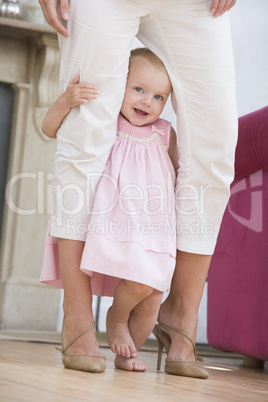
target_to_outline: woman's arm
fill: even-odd
[[[179,156],[177,140],[177,136],[175,131],[172,126],[171,128],[170,137],[170,141],[169,146],[168,153],[170,157],[172,163],[174,167],[177,176],[177,172],[179,168]]]
[[[42,126],[42,130],[44,134],[51,138],[56,138],[56,134],[64,119],[68,114],[72,108],[76,107],[82,104],[86,104],[89,99],[96,99],[99,93],[96,86],[92,85],[93,84],[81,83],[79,85],[79,75],[77,75],[72,81],[65,91],[49,108],[43,121]]]

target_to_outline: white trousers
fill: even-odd
[[[66,118],[58,132],[54,171],[54,206],[50,234],[56,237],[85,240],[85,227],[88,222],[97,181],[103,171],[116,135],[117,118],[123,98],[128,69],[129,55],[135,36],[162,59],[166,66],[173,86],[172,104],[177,116],[177,130],[179,150],[179,168],[176,191],[177,201],[177,246],[179,250],[201,254],[213,254],[222,216],[229,197],[229,189],[234,173],[234,155],[237,138],[237,121],[234,68],[229,18],[227,14],[215,20],[209,13],[211,0],[70,0],[70,19],[68,23],[69,38],[59,38],[61,52],[60,91],[64,91],[75,75],[80,74],[80,81],[94,83],[100,90],[99,98],[72,110]]]

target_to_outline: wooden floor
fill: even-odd
[[[242,358],[205,357],[204,366],[208,369],[210,376],[208,380],[204,380],[173,376],[156,371],[156,352],[148,351],[140,351],[140,356],[148,366],[148,371],[144,373],[134,373],[113,369],[113,353],[107,348],[103,348],[102,352],[107,357],[107,368],[105,373],[94,374],[64,369],[61,362],[61,356],[55,349],[53,344],[4,340],[0,340],[0,401],[51,402],[80,401],[108,402],[131,401],[142,402],[159,401],[163,402],[172,401],[268,401],[268,368],[266,363],[264,370],[247,369],[242,366]]]

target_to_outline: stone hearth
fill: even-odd
[[[56,99],[58,92],[59,54],[57,37],[53,30],[47,26],[37,25],[22,21],[0,18],[0,83],[10,84],[14,91],[14,102],[13,115],[11,123],[9,159],[6,183],[6,201],[4,206],[1,242],[0,271],[1,278],[0,289],[0,328],[7,330],[37,330],[56,331],[59,309],[60,291],[38,283],[42,262],[45,230],[51,205],[51,185],[55,142],[46,138],[42,133],[40,128],[43,117],[49,105]]]

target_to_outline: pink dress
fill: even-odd
[[[116,140],[106,165],[105,170],[97,185],[93,208],[88,224],[86,241],[81,263],[80,269],[91,277],[92,292],[96,295],[103,296],[113,296],[116,285],[122,279],[130,280],[144,284],[164,292],[168,290],[175,267],[176,247],[175,186],[175,172],[167,151],[169,144],[171,124],[165,120],[159,119],[152,124],[140,127],[131,125],[121,114],[118,120],[118,130]],[[43,266],[40,281],[56,287],[62,287],[58,260],[57,239],[49,236],[47,231]]]

